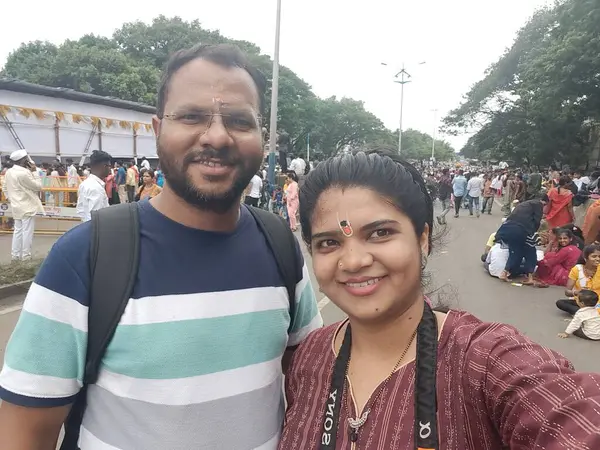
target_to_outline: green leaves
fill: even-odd
[[[600,6],[597,0],[565,0],[550,8],[539,10],[520,31],[514,43],[497,62],[489,68],[484,79],[475,84],[466,95],[462,104],[444,119],[445,130],[449,132],[477,131],[462,151],[465,156],[477,157],[486,154],[497,160],[510,160],[516,163],[537,164],[565,163],[575,166],[586,164],[598,138],[598,132],[593,132],[594,126],[600,119],[600,36],[597,29],[600,18]]]

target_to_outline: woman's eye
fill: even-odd
[[[375,230],[370,236],[370,238],[376,238],[374,239],[387,237],[391,235],[391,231],[387,229],[377,229],[379,230]]]
[[[330,248],[334,247],[338,245],[338,242],[332,239],[328,239],[318,243],[317,247],[325,249],[326,248]]]

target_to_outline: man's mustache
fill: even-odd
[[[232,150],[227,147],[217,150],[211,147],[200,149],[192,149],[184,156],[183,163],[183,168],[187,169],[190,165],[199,161],[216,160],[220,161],[223,165],[235,165],[239,164],[239,158],[235,157]]]

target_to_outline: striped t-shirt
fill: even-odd
[[[140,268],[133,293],[102,362],[98,381],[88,389],[88,406],[84,416],[80,438],[81,450],[106,450],[273,449],[277,447],[284,412],[283,407],[281,359],[286,347],[298,344],[311,332],[322,325],[306,266],[302,259],[303,272],[297,274],[295,321],[288,337],[290,321],[288,296],[273,256],[259,228],[246,208],[242,208],[238,226],[233,233],[208,232],[189,228],[168,219],[146,202],[140,202],[141,241]],[[33,407],[57,406],[72,403],[82,384],[88,328],[90,223],[84,223],[64,235],[53,247],[29,291],[20,318],[6,350],[5,363],[0,376],[0,398],[14,404]],[[119,258],[120,248],[114,248],[114,257]],[[303,258],[297,245],[297,258]]]

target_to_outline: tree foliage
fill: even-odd
[[[161,71],[171,54],[180,49],[190,47],[199,43],[208,44],[231,43],[241,48],[268,79],[272,79],[272,62],[269,56],[262,54],[255,44],[245,41],[228,39],[215,30],[204,29],[198,20],[187,22],[178,17],[170,18],[159,16],[149,24],[141,22],[126,23],[109,38],[87,35],[76,41],[67,41],[60,45],[38,41],[25,44],[10,54],[1,76],[15,78],[38,84],[60,87],[154,105]],[[302,153],[310,140],[311,154],[326,157],[345,149],[350,149],[366,145],[391,144],[398,141],[376,116],[366,110],[362,102],[346,98],[319,99],[311,90],[311,86],[286,67],[280,67],[278,117],[278,130],[288,133],[294,153]],[[270,108],[270,89],[267,102]],[[264,117],[271,116],[268,109]],[[269,123],[266,119],[263,124],[268,127]]]
[[[519,32],[511,48],[494,64],[487,71],[484,78],[475,84],[465,96],[461,105],[444,118],[445,131],[454,133],[476,131],[461,152],[466,156],[473,157],[490,156],[496,159],[512,160],[517,163],[535,164],[566,163],[573,165],[585,164],[598,139],[598,125],[600,121],[600,35],[597,30],[600,19],[600,2],[596,0],[563,0],[552,7],[539,10]]]

